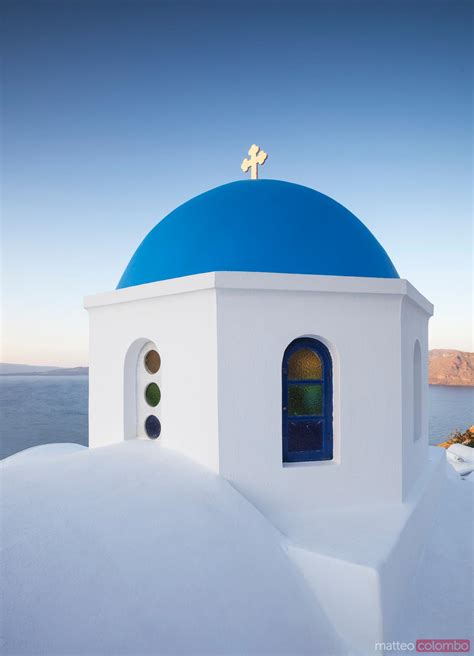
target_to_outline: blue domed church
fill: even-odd
[[[175,448],[220,472],[265,509],[312,505],[316,491],[333,489],[326,503],[368,502],[377,490],[378,499],[403,500],[421,471],[427,450],[426,399],[427,324],[433,308],[407,281],[401,280],[387,253],[367,227],[345,207],[318,191],[289,182],[253,179],[225,184],[189,200],[161,220],[136,249],[114,292],[97,295],[85,301],[91,317],[91,394],[90,445],[125,439],[148,438]],[[361,471],[371,463],[372,479],[361,481]],[[111,416],[108,407],[121,408]]]
[[[89,449],[76,444],[48,444],[13,455],[4,462],[4,598],[2,644],[7,654],[91,655],[144,654],[179,656],[238,654],[242,656],[373,656],[426,645],[469,635],[469,618],[456,601],[468,597],[470,563],[466,550],[470,498],[465,483],[446,478],[444,450],[427,446],[427,334],[432,305],[407,281],[400,278],[392,261],[374,235],[347,209],[318,191],[287,182],[257,179],[257,168],[268,156],[254,144],[241,167],[252,179],[219,186],[188,201],[160,221],[137,248],[114,290],[85,298],[90,320]],[[461,537],[455,555],[445,539],[454,524]]]
[[[134,252],[115,290],[86,298],[90,320],[90,368],[89,441],[91,448],[128,440],[145,440],[152,449],[170,449],[209,469],[227,481],[288,538],[306,546],[292,555],[310,586],[318,582],[316,594],[326,613],[338,618],[338,631],[351,636],[366,652],[371,640],[384,634],[382,628],[401,597],[399,583],[409,576],[412,559],[406,559],[407,538],[412,554],[424,548],[422,534],[412,535],[400,519],[407,508],[423,508],[433,479],[428,458],[427,407],[427,335],[432,306],[408,281],[401,278],[385,249],[361,221],[338,202],[313,189],[283,181],[251,179],[222,185],[187,201],[157,223]],[[391,530],[401,555],[395,557],[377,532],[381,519],[396,508]],[[354,555],[354,537],[364,534],[370,542],[371,563]],[[329,568],[324,555],[327,544],[338,555]],[[321,580],[325,583],[332,592],[321,596]]]

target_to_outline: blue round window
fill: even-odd
[[[161,424],[158,418],[153,415],[147,417],[145,424],[145,430],[148,437],[152,439],[155,439],[159,437],[161,432]]]

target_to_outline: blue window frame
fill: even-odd
[[[328,348],[318,340],[310,338],[298,338],[289,345],[284,353],[282,369],[282,420],[283,462],[300,462],[328,460],[333,459],[333,420],[332,397],[332,361]]]

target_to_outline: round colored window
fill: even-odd
[[[161,397],[161,392],[159,386],[154,382],[149,384],[146,388],[145,393],[145,397],[148,404],[153,407],[157,406],[159,404]]]
[[[145,429],[146,433],[149,438],[154,439],[158,438],[161,432],[161,425],[159,420],[155,415],[151,415],[146,418],[145,424]]]
[[[148,373],[155,374],[160,370],[161,360],[160,356],[156,350],[149,350],[145,356],[144,361],[145,367]]]

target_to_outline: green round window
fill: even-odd
[[[155,383],[150,383],[146,388],[145,393],[145,397],[148,404],[153,407],[157,406],[159,404],[161,397],[161,392],[159,386]]]
[[[159,353],[155,350],[151,350],[146,353],[144,360],[145,367],[148,373],[152,374],[156,374],[159,370],[161,365],[161,359]]]

